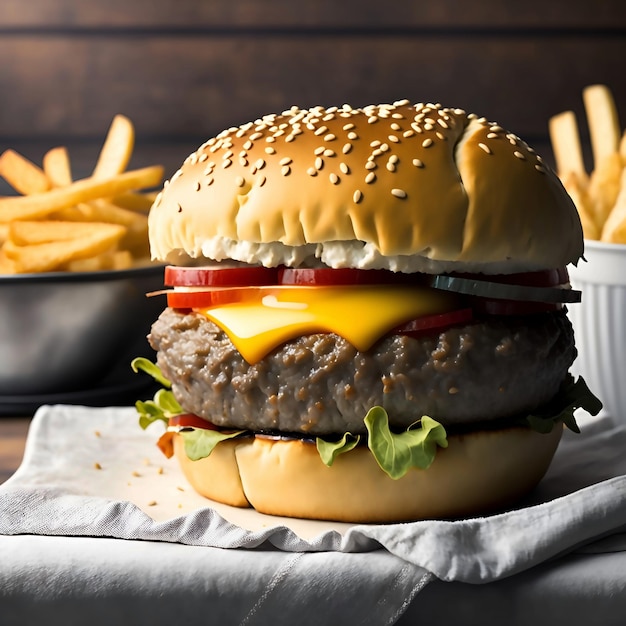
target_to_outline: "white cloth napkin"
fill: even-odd
[[[0,535],[26,534],[137,539],[223,548],[260,548],[298,553],[325,552],[358,553],[383,549],[399,558],[411,571],[402,593],[410,594],[427,582],[429,573],[444,581],[483,583],[509,576],[580,547],[593,552],[592,542],[601,540],[597,550],[619,550],[625,548],[626,514],[626,428],[616,425],[607,417],[580,419],[582,435],[565,434],[551,470],[525,506],[493,516],[457,521],[430,521],[384,525],[354,525],[288,520],[211,504],[189,490],[176,464],[163,458],[155,445],[157,428],[141,431],[133,408],[94,408],[58,405],[42,407],[35,416],[28,437],[24,462],[15,475],[0,488]]]

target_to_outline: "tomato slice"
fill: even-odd
[[[473,309],[468,307],[444,313],[426,316],[415,319],[395,329],[391,334],[402,334],[410,336],[419,336],[425,331],[429,331],[446,328],[455,325],[471,322],[473,318]]]
[[[279,282],[284,285],[314,286],[335,285],[359,285],[376,284],[380,285],[391,284],[420,284],[424,282],[423,274],[409,274],[384,270],[365,270],[349,268],[281,268],[279,275]]]
[[[206,308],[261,298],[263,294],[263,287],[225,287],[223,288],[210,288],[202,290],[179,291],[175,290],[171,291],[166,291],[168,307],[179,309]]]
[[[169,417],[169,426],[174,427],[189,427],[213,430],[218,430],[214,424],[194,414],[189,413],[185,413]]]
[[[269,268],[260,266],[211,268],[205,267],[186,267],[168,266],[165,268],[164,283],[168,286],[192,286],[223,287],[271,285],[278,283],[278,268]]]

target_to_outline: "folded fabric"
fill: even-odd
[[[604,550],[623,548],[621,541],[607,542],[607,537],[618,538],[626,529],[626,432],[605,416],[582,422],[582,435],[565,434],[551,470],[531,498],[518,508],[496,515],[457,521],[430,521],[382,525],[350,525],[274,518],[251,511],[219,507],[191,492],[175,464],[163,459],[154,445],[157,431],[141,431],[132,408],[93,408],[59,405],[40,408],[31,425],[23,465],[0,489],[0,535],[27,534],[138,539],[225,548],[252,548],[264,546],[290,552],[363,552],[383,549],[421,570],[431,573],[441,580],[480,583],[493,581],[516,573],[600,539]]]

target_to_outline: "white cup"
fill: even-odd
[[[573,288],[582,291],[582,303],[568,305],[569,316],[574,328],[578,356],[572,368],[572,373],[583,377],[591,391],[602,401],[605,409],[615,420],[626,423],[626,245],[604,243],[586,239],[584,258],[576,267],[569,267],[570,280]]]

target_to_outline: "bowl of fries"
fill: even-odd
[[[572,368],[573,372],[583,376],[591,389],[600,397],[608,413],[616,420],[626,421],[626,381],[623,376],[626,369],[626,132],[622,133],[613,96],[609,88],[603,85],[592,85],[582,90],[593,157],[593,168],[590,174],[585,168],[576,118],[572,111],[566,111],[550,119],[550,133],[558,173],[578,209],[585,238],[585,256],[576,267],[570,268],[570,279],[573,287],[582,291],[582,303],[570,308],[569,314],[574,327],[578,351],[578,357]]]
[[[161,187],[164,169],[158,165],[127,171],[134,144],[134,127],[125,116],[115,116],[91,175],[78,180],[73,179],[69,155],[64,147],[53,148],[45,154],[41,167],[13,150],[6,150],[0,157],[0,175],[15,192],[0,198],[0,390],[0,403],[20,398],[57,397],[102,386],[107,381],[119,387],[134,378],[129,364],[133,357],[151,353],[145,338],[163,303],[145,295],[162,287],[163,267],[150,262],[146,219],[154,197],[151,189]]]

